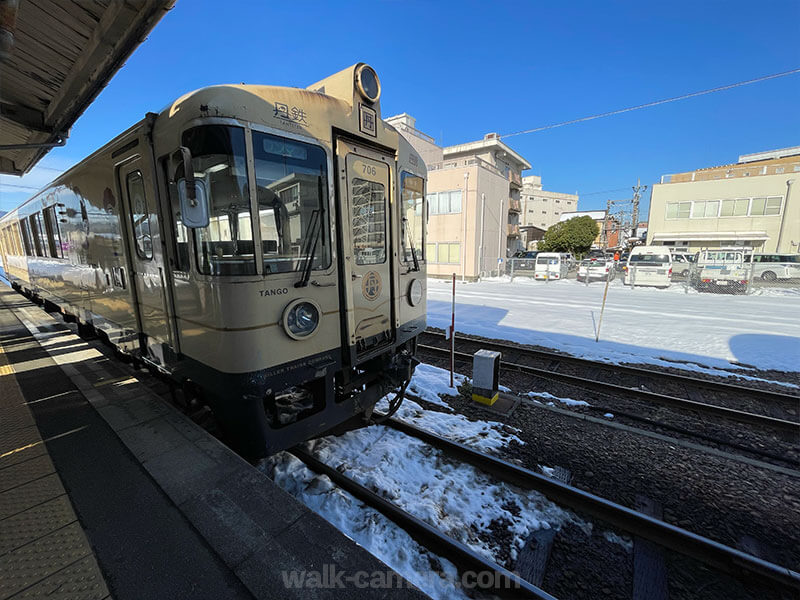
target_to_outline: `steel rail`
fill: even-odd
[[[683,555],[688,556],[744,581],[750,581],[749,576],[800,591],[800,573],[756,557],[736,549],[638,512],[626,507],[498,458],[475,450],[394,418],[389,418],[386,425],[429,444],[448,454],[468,463],[492,476],[522,488],[536,490],[558,503],[586,513]]]
[[[702,387],[711,390],[736,394],[746,394],[753,398],[769,401],[778,401],[800,403],[800,396],[723,382],[699,378],[680,374],[658,371],[627,365],[612,364],[548,351],[530,348],[511,342],[507,344],[479,339],[461,334],[457,334],[456,339],[480,344],[488,349],[508,349],[543,358],[571,363],[584,366],[599,367],[629,374],[665,381],[675,382]],[[426,330],[424,334],[444,339],[444,333],[430,330]]]
[[[542,378],[604,393],[633,395],[639,399],[676,408],[695,410],[702,413],[710,414],[749,424],[776,430],[790,432],[796,434],[800,433],[800,422],[789,421],[777,418],[695,401],[600,381],[546,370],[539,368],[501,360],[501,368],[519,371]],[[419,344],[416,348],[423,351],[431,351],[442,354],[449,354],[449,349]],[[462,352],[455,352],[457,356],[472,360],[472,355]]]
[[[336,484],[369,506],[380,512],[407,532],[412,538],[435,554],[444,556],[453,562],[462,575],[468,572],[476,574],[488,572],[493,572],[492,580],[495,585],[490,589],[480,591],[489,591],[502,597],[515,598],[534,598],[540,600],[556,600],[554,597],[491,560],[483,557],[467,546],[445,535],[434,527],[411,514],[342,473],[317,459],[300,447],[293,447],[290,452],[315,472],[327,476]]]

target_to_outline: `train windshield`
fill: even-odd
[[[209,204],[209,226],[194,230],[198,269],[202,273],[212,275],[255,275],[256,271],[252,226],[250,222],[250,203],[244,130],[237,127],[212,125],[196,127],[188,130],[183,135],[184,144],[191,150],[195,178],[205,186]]]
[[[291,272],[305,269],[310,261],[310,269],[324,269],[330,265],[330,245],[327,233],[327,159],[323,148],[277,136],[254,132],[253,139],[259,221],[265,274],[280,272]]]

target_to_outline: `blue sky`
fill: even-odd
[[[215,83],[260,83],[303,87],[360,60],[374,65],[383,83],[382,108],[384,116],[407,112],[417,118],[417,127],[448,145],[478,139],[488,132],[508,133],[736,82],[800,67],[800,0],[666,2],[427,2],[375,1],[353,2],[241,2],[224,5],[204,0],[180,0],[74,126],[67,146],[53,151],[25,178],[0,178],[0,210],[12,208],[31,194],[31,190],[8,185],[37,188],[141,118],[145,112],[159,110],[184,92]],[[639,111],[505,140],[534,166],[531,172],[542,176],[545,189],[581,194],[580,209],[604,208],[607,199],[629,197],[637,177],[650,186],[663,174],[734,162],[740,154],[800,145],[800,74]]]

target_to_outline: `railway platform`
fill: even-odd
[[[44,597],[58,599],[302,598],[335,596],[344,598],[425,597],[377,559],[271,482],[267,477],[165,401],[137,377],[135,369],[75,335],[69,327],[0,282],[0,600]],[[377,573],[390,574],[398,584],[386,589],[370,589],[361,577],[336,578],[336,573]]]

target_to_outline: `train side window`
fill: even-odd
[[[55,206],[49,206],[44,212],[45,227],[47,235],[47,239],[50,255],[55,258],[63,258],[63,250],[58,222],[55,210]]]
[[[25,252],[23,253],[27,256],[31,256],[34,254],[29,227],[27,220],[23,219],[19,221],[21,234]]]
[[[163,157],[162,162],[163,168],[166,176],[168,189],[167,188],[170,205],[170,214],[171,218],[174,244],[173,248],[175,257],[174,268],[175,271],[186,272],[190,271],[190,256],[188,230],[183,224],[181,218],[181,209],[176,182],[179,178],[177,173],[174,178],[170,173],[170,162],[168,157]],[[182,174],[182,167],[180,171]]]
[[[16,255],[20,256],[24,255],[19,233],[19,227],[18,223],[12,223],[10,229],[12,237]]]
[[[132,229],[135,241],[137,255],[144,259],[152,259],[153,255],[152,239],[150,226],[149,213],[146,201],[144,181],[141,171],[137,170],[127,174],[126,181]]]
[[[424,259],[424,222],[423,218],[424,210],[424,179],[406,172],[401,173],[401,230],[401,242],[403,250],[402,257],[405,262],[413,263],[415,255],[418,262]]]
[[[44,224],[43,216],[41,212],[37,212],[34,216],[37,227],[38,237],[40,242],[39,246],[41,251],[41,256],[46,257],[51,257],[48,236]]]
[[[33,255],[40,257],[47,256],[44,242],[44,233],[41,226],[41,217],[40,213],[36,213],[28,217],[33,242],[34,250]]]

